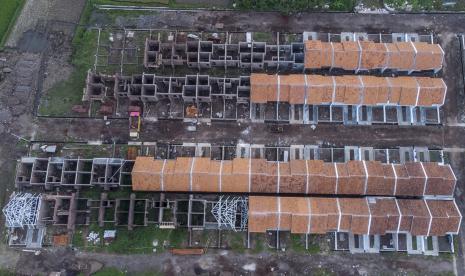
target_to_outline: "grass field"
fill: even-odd
[[[97,41],[98,33],[96,30],[88,29],[84,27],[87,23],[91,15],[92,9],[92,1],[88,1],[81,16],[79,27],[77,29],[72,43],[73,45],[72,65],[74,66],[74,70],[71,74],[70,78],[65,81],[55,85],[42,96],[38,112],[41,115],[49,116],[66,115],[72,114],[71,110],[72,106],[81,103],[87,72],[92,66],[94,62],[95,48]]]
[[[125,227],[117,227],[109,225],[102,228],[95,224],[93,224],[88,227],[88,231],[86,232],[84,227],[78,228],[73,237],[73,246],[85,251],[113,253],[120,254],[146,254],[161,253],[170,248],[178,248],[186,246],[188,235],[186,229],[160,229],[153,226],[141,227],[137,227],[130,231]],[[106,229],[117,230],[116,239],[108,245],[103,244],[102,240],[99,244],[94,245],[86,244],[85,239],[85,235],[91,231],[98,233],[102,239],[105,228]],[[153,241],[157,241],[158,245],[154,246]]]
[[[112,5],[120,5],[137,6],[141,5],[148,6],[154,5],[155,6],[159,6],[168,5],[170,1],[171,0],[94,0],[93,3],[96,4],[105,5],[103,4]]]
[[[8,34],[20,12],[25,0],[0,0],[0,48],[3,46],[7,38]]]
[[[73,44],[75,51],[72,58],[72,62],[74,69],[69,79],[56,85],[46,92],[46,94],[42,97],[39,109],[39,115],[44,115],[53,116],[71,114],[71,110],[72,106],[81,103],[86,78],[87,70],[91,68],[94,62],[95,48],[97,41],[98,32],[94,30],[87,30],[83,29],[74,39]]]

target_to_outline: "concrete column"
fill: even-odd
[[[135,199],[136,197],[134,193],[131,193],[130,197],[130,201],[128,217],[128,230],[133,230],[134,218]]]

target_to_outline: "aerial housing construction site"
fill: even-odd
[[[380,15],[380,21],[371,26],[370,15],[315,14],[324,25],[340,15],[341,22],[323,27],[298,15],[301,22],[272,13],[251,14],[229,11],[147,10],[140,12],[78,1],[79,13],[63,24],[58,11],[48,23],[39,23],[0,54],[0,73],[4,67],[0,88],[12,94],[2,107],[19,95],[25,95],[23,115],[12,110],[5,127],[4,147],[11,147],[0,164],[9,164],[2,177],[12,183],[5,184],[2,221],[5,225],[5,260],[18,258],[13,267],[17,274],[94,273],[103,266],[134,274],[150,271],[162,274],[295,275],[391,275],[464,275],[464,237],[461,229],[464,200],[464,141],[463,36],[452,29],[465,22],[461,14],[456,22],[448,14],[425,30],[404,15]],[[411,15],[419,20],[428,21],[427,15]],[[27,67],[30,71],[30,80],[21,75]],[[75,69],[71,69],[66,58],[72,57]],[[90,12],[83,23],[80,11]],[[183,17],[175,24],[170,18]]]

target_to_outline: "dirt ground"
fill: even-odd
[[[288,275],[381,275],[438,275],[445,272],[450,272],[450,260],[438,258],[418,257],[409,257],[403,254],[395,255],[375,255],[375,262],[372,255],[351,255],[335,252],[330,255],[298,255],[286,252],[253,254],[253,255],[235,253],[231,251],[218,251],[212,250],[201,256],[174,256],[169,253],[146,255],[114,255],[110,254],[78,252],[67,249],[44,250],[40,255],[28,254],[22,254],[17,269],[18,273],[25,274],[33,270],[37,273],[46,273],[50,271],[58,271],[65,269],[70,273],[89,267],[90,260],[99,262],[118,269],[129,274],[143,273],[149,271],[157,271],[167,275]]]
[[[454,36],[464,30],[465,16],[460,14],[440,15],[371,15],[302,13],[288,17],[276,13],[196,12],[176,12],[160,11],[149,15],[116,18],[116,22],[122,27],[214,30],[215,23],[224,23],[224,30],[241,31],[278,31],[301,32],[305,30],[325,32],[358,31],[374,33],[408,32],[431,33],[436,34],[446,53],[445,67],[442,73],[448,87],[448,94],[443,111],[445,125],[420,127],[318,125],[314,131],[307,126],[286,126],[283,134],[271,134],[265,124],[216,123],[198,126],[198,132],[189,132],[181,121],[143,122],[141,140],[148,141],[208,142],[226,144],[235,144],[241,142],[272,145],[311,144],[340,146],[353,145],[383,147],[408,146],[425,146],[443,148],[449,153],[451,163],[458,177],[457,200],[461,209],[465,210],[464,183],[465,147],[464,109],[465,99],[460,64],[458,40]],[[66,78],[72,67],[69,63],[72,33],[83,6],[84,0],[30,0],[8,43],[13,48],[1,53],[0,58],[7,58],[6,67],[13,69],[0,84],[0,183],[4,188],[0,189],[0,202],[2,206],[13,187],[14,161],[26,153],[26,146],[15,137],[22,136],[37,141],[82,141],[97,140],[123,143],[128,141],[127,120],[110,120],[110,125],[99,119],[41,118],[34,117],[34,109],[43,89],[50,87],[58,81]],[[201,257],[174,257],[168,254],[156,255],[114,255],[78,252],[64,249],[46,250],[37,256],[30,253],[13,251],[0,246],[0,267],[15,267],[19,274],[36,274],[64,269],[72,273],[85,268],[90,260],[95,260],[107,266],[114,266],[129,272],[140,272],[150,270],[162,271],[168,275],[217,274],[221,271],[227,271],[230,275],[252,273],[257,275],[276,274],[316,274],[321,270],[342,275],[377,275],[390,272],[402,275],[412,273],[422,275],[428,275],[453,271],[456,265],[459,275],[464,275],[464,235],[462,230],[460,237],[458,259],[436,258],[390,254],[356,255],[341,253],[308,256],[282,253],[257,255],[240,255],[232,252],[212,251]],[[106,25],[112,18],[97,12],[92,15],[90,25]]]

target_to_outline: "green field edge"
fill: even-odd
[[[5,42],[7,41],[12,30],[15,25],[18,18],[26,2],[26,0],[20,0],[20,3],[15,12],[9,24],[7,29],[2,38],[0,41],[0,49],[1,51],[4,47]]]

